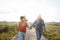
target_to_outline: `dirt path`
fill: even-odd
[[[34,30],[34,27],[32,30],[28,29],[27,30],[26,36],[26,40],[36,40],[35,28]],[[42,35],[41,40],[49,40],[47,38]],[[14,36],[12,40],[17,40],[18,38],[17,34],[15,37]]]

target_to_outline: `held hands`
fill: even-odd
[[[31,29],[32,29],[32,27],[28,28]]]
[[[34,28],[38,27],[37,26],[37,24],[34,24]]]
[[[36,28],[37,26],[37,24],[31,25],[33,24],[29,23],[29,29],[32,29],[32,27]]]

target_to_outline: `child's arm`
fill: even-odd
[[[31,29],[30,28],[30,23],[27,23],[27,28]]]

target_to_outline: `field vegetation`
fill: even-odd
[[[3,21],[5,22],[0,22],[0,40],[10,40],[19,32],[17,30],[18,26],[18,22],[9,22]],[[46,26],[47,29],[45,33],[44,31],[44,37],[45,35],[48,39],[49,40],[60,40],[60,23],[47,23]]]
[[[45,33],[44,34],[48,39],[49,40],[60,40],[60,23],[51,23],[46,25],[47,27],[47,29]]]

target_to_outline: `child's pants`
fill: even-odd
[[[25,40],[26,33],[22,32],[18,32],[18,40]]]

